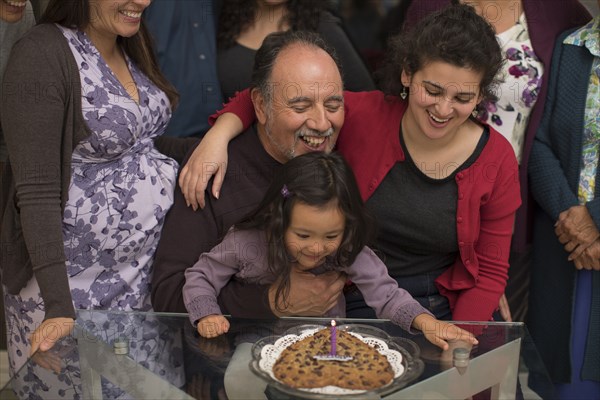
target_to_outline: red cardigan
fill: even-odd
[[[457,219],[457,237],[459,241],[460,256],[451,267],[436,280],[440,293],[448,298],[454,320],[468,320],[485,321],[490,319],[506,286],[509,252],[515,212],[521,203],[519,192],[518,165],[511,146],[501,134],[490,128],[490,137],[478,159],[473,165],[455,175],[458,188]],[[345,92],[346,115],[344,124],[336,146],[352,167],[364,200],[369,199],[395,163],[406,161],[399,140],[400,122],[408,104],[396,98],[386,98],[380,91],[357,93]]]
[[[457,219],[457,235],[459,242],[460,256],[451,267],[436,280],[440,293],[449,299],[453,320],[489,321],[506,286],[509,254],[515,212],[521,203],[519,192],[518,165],[511,146],[501,134],[490,128],[490,137],[476,163],[455,175],[458,188]],[[345,121],[337,143],[337,148],[353,168],[363,198],[366,202],[396,162],[404,162],[405,158],[399,140],[400,122],[408,104],[394,97],[386,98],[381,91],[359,93],[345,92]],[[247,89],[218,113],[232,112],[242,118],[245,128],[254,121],[254,113]]]

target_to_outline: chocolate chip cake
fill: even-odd
[[[330,330],[326,328],[319,331],[314,334],[287,347],[280,355],[273,367],[274,376],[281,382],[295,388],[317,388],[331,385],[346,389],[367,390],[381,387],[389,383],[394,377],[394,372],[386,357],[373,347],[353,336],[341,330],[337,329],[337,356],[352,357],[350,361],[340,361],[316,359],[313,356],[328,355],[331,349]]]

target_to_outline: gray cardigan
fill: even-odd
[[[91,133],[84,122],[81,110],[81,86],[78,68],[67,41],[54,24],[43,24],[32,28],[14,47],[3,80],[3,94],[0,117],[8,146],[10,164],[2,179],[1,208],[3,212],[0,228],[2,281],[10,294],[17,294],[34,273],[45,304],[45,318],[60,317],[75,317],[66,270],[62,228],[63,210],[67,200],[70,181],[72,153],[77,144]]]

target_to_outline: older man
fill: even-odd
[[[174,204],[167,216],[156,255],[152,285],[152,300],[155,311],[185,312],[182,296],[185,270],[196,262],[201,254],[215,246],[231,226],[255,208],[262,198],[271,180],[274,170],[293,157],[312,151],[332,151],[344,118],[342,80],[336,60],[318,35],[304,32],[286,32],[268,36],[257,53],[254,66],[252,96],[258,122],[245,134],[238,136],[229,146],[229,163],[227,169],[227,178],[220,191],[220,199],[208,199],[203,210],[195,211],[188,207],[180,189],[176,188]],[[291,278],[291,287],[286,315],[311,315],[323,313],[333,306],[345,280],[337,274],[317,276],[307,273],[296,273]],[[219,300],[223,311],[236,315],[232,305],[240,303],[232,298],[238,291],[225,290]],[[264,310],[264,303],[270,304],[268,292],[262,298],[256,300],[259,309]],[[245,308],[243,316],[251,316],[251,309]]]

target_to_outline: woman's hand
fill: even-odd
[[[230,327],[230,323],[224,316],[220,315],[210,315],[200,319],[197,325],[197,329],[199,334],[203,337],[208,338],[213,338],[221,335],[228,332]]]
[[[220,190],[222,186],[227,168],[228,157],[227,150],[229,142],[243,130],[242,122],[237,116],[231,113],[225,113],[218,118],[215,124],[205,135],[181,170],[179,178],[179,184],[188,206],[192,207],[194,211],[205,206],[205,191],[210,180],[214,176],[212,188],[212,195],[218,199]]]
[[[441,321],[428,314],[419,314],[413,321],[413,327],[422,331],[428,341],[446,351],[450,349],[450,343],[461,342],[467,343],[471,346],[479,343],[478,342],[474,335],[468,331],[464,330],[453,324]]]
[[[74,326],[74,320],[71,318],[62,318],[51,318],[43,321],[41,325],[33,332],[30,338],[31,342],[30,356],[32,355],[37,351],[45,352],[52,348],[58,340],[71,334]]]
[[[506,295],[503,293],[499,300],[499,311],[502,318],[507,322],[512,322],[512,317],[509,304],[507,300]]]

